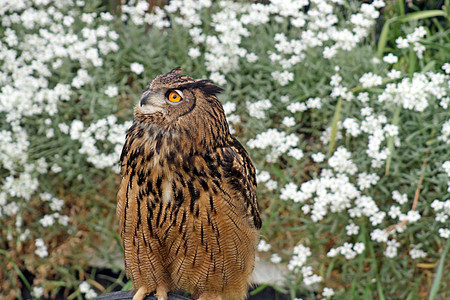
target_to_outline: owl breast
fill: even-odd
[[[221,293],[224,299],[240,299],[245,296],[248,284],[248,278],[254,267],[255,248],[259,238],[259,231],[253,219],[249,216],[248,193],[238,190],[239,186],[245,186],[252,183],[232,173],[232,165],[240,154],[232,147],[221,147],[206,153],[185,152],[182,147],[174,147],[171,143],[182,144],[171,138],[160,141],[154,140],[135,147],[141,155],[135,157],[135,162],[126,162],[133,167],[128,174],[133,189],[128,189],[127,196],[128,207],[138,208],[137,227],[134,233],[133,243],[138,245],[130,249],[129,253],[125,248],[125,261],[128,257],[143,256],[140,263],[150,271],[153,264],[160,263],[163,270],[178,287],[191,293],[195,296],[201,295],[205,290]],[[124,231],[133,231],[134,224],[125,220]],[[126,210],[125,215],[133,215],[133,211]],[[130,205],[135,200],[137,205]]]

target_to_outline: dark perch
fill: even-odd
[[[135,293],[134,291],[118,291],[120,292],[115,292],[100,296],[94,299],[98,300],[132,300],[133,297]],[[190,300],[190,298],[188,298],[178,295],[170,293],[168,295],[168,300]],[[157,298],[152,295],[151,296],[147,296],[144,300],[157,300]]]

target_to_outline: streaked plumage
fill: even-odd
[[[147,294],[156,291],[157,297],[167,299],[167,292],[178,288],[190,292],[195,299],[244,299],[247,293],[248,279],[254,267],[255,251],[258,240],[261,221],[255,192],[256,184],[254,167],[245,149],[230,133],[222,106],[215,95],[223,90],[206,80],[196,80],[180,74],[182,68],[177,68],[168,73],[156,77],[147,88],[134,111],[134,123],[128,131],[120,160],[122,179],[118,194],[117,214],[120,221],[120,229],[125,255],[126,272],[133,282],[133,288],[139,291],[135,297],[141,299]]]

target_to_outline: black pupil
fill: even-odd
[[[176,99],[178,95],[175,93],[173,93],[172,98],[175,99]]]

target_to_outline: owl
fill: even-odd
[[[253,270],[261,223],[260,212],[255,193],[256,183],[254,166],[244,147],[230,134],[223,108],[216,95],[224,90],[207,80],[195,80],[182,74],[182,68],[176,68],[166,74],[157,76],[147,87],[134,110],[134,122],[127,132],[120,160],[122,178],[118,193],[117,213],[124,254],[126,273],[131,279],[136,293],[133,299],[138,300],[153,292],[159,300],[167,299],[167,293],[179,289],[189,292],[194,299],[208,300],[221,299],[245,299],[249,283],[249,277]]]

